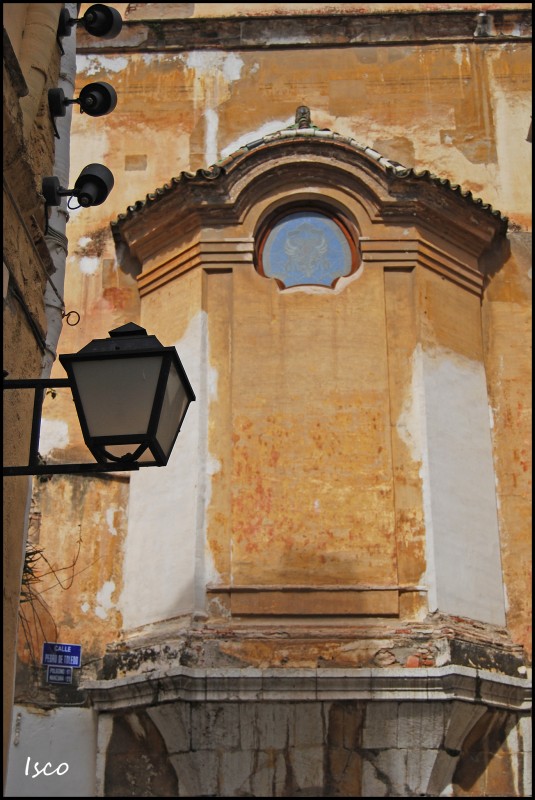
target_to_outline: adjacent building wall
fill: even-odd
[[[4,34],[3,51],[3,177],[4,236],[3,265],[4,286],[3,301],[3,367],[12,379],[40,376],[47,326],[43,299],[46,285],[54,269],[43,235],[45,224],[43,199],[40,194],[41,177],[52,174],[54,158],[54,135],[48,111],[46,90],[57,84],[61,56],[55,39],[61,3],[5,3],[3,7]],[[3,481],[4,641],[3,652],[4,674],[4,770],[10,729],[20,589],[26,541],[31,480],[24,477],[7,477]],[[6,393],[4,401],[4,465],[20,465],[26,463],[29,441],[32,407],[31,392],[12,391]]]

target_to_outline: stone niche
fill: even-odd
[[[481,328],[481,300],[484,287],[505,254],[507,220],[477,199],[427,172],[415,173],[350,140],[326,130],[293,128],[243,148],[212,169],[183,174],[123,214],[113,225],[115,240],[140,262],[141,325],[176,342],[182,358],[195,331],[191,360],[197,400],[190,422],[195,426],[187,466],[175,479],[191,513],[169,513],[169,526],[144,508],[148,476],[133,476],[127,552],[144,565],[147,524],[159,527],[170,543],[151,553],[155,571],[172,572],[175,605],[151,589],[142,614],[125,616],[127,626],[136,627],[200,610],[212,620],[398,618],[422,619],[436,610],[497,625],[505,623],[495,490]],[[125,604],[143,591],[134,567],[125,575]]]

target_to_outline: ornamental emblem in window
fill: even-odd
[[[338,278],[349,275],[352,271],[353,255],[347,236],[339,223],[334,219],[318,212],[308,211],[297,211],[280,218],[271,228],[265,240],[262,250],[262,270],[265,277],[275,278],[286,288],[299,285],[315,285],[332,287]]]

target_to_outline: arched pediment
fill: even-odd
[[[373,149],[349,137],[313,126],[300,107],[294,125],[247,144],[213,166],[193,173],[184,172],[130,207],[111,224],[115,238],[126,242],[143,259],[144,243],[149,236],[153,245],[160,240],[163,247],[182,225],[187,229],[233,226],[247,222],[245,233],[252,236],[262,214],[286,202],[305,201],[321,196],[340,209],[344,206],[363,236],[374,236],[378,225],[416,226],[448,240],[477,259],[497,237],[505,236],[508,221],[501,213],[452,182],[434,175],[428,170],[417,172],[385,157]]]

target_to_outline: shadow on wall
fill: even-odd
[[[124,243],[120,242],[116,244],[116,258],[118,267],[124,274],[129,276],[134,279],[141,273],[141,264],[137,258],[133,255]]]
[[[518,779],[513,763],[516,754],[511,754],[504,744],[514,727],[518,725],[518,715],[502,710],[488,709],[475,725],[464,742],[452,782],[457,791],[456,796],[488,796],[487,785],[492,786],[492,794],[495,795],[497,787],[503,797],[519,797],[516,787]]]
[[[106,797],[178,797],[178,782],[176,774],[169,760],[166,746],[162,736],[145,711],[114,716],[112,735],[107,748],[104,793]]]
[[[511,254],[511,244],[509,238],[502,237],[495,242],[493,246],[481,258],[480,268],[484,275],[483,294],[491,280],[500,270],[508,260]]]

